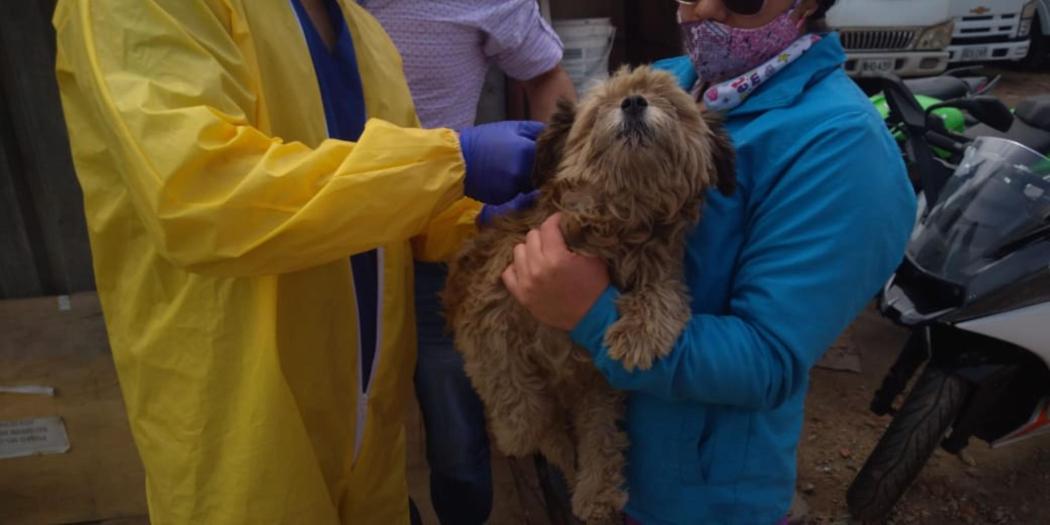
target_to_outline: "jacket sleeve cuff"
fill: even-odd
[[[620,293],[615,287],[609,286],[591,307],[584,317],[570,333],[571,340],[587,349],[596,359],[603,351],[603,344],[605,332],[618,318],[616,303]]]

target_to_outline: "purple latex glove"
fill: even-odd
[[[526,210],[533,206],[539,194],[539,189],[534,191],[519,194],[509,201],[498,205],[487,204],[482,207],[481,211],[477,217],[477,224],[482,227],[489,225],[497,217]]]
[[[528,121],[505,121],[463,129],[459,135],[462,153],[466,163],[466,175],[464,183],[464,192],[466,196],[485,203],[506,203],[517,195],[532,189],[531,178],[535,152],[535,140],[544,127],[544,123]]]

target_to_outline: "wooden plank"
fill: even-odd
[[[0,301],[0,380],[0,385],[39,385],[55,387],[55,397],[0,394],[0,420],[59,415],[65,420],[72,449],[66,454],[8,459],[0,461],[0,523],[7,525],[47,523],[115,522],[130,525],[147,525],[143,470],[132,440],[124,406],[108,346],[101,309],[95,293],[73,294],[69,311],[60,311],[55,297]],[[494,506],[490,522],[529,525],[549,525],[531,459],[511,459],[493,452]],[[427,525],[438,523],[430,505],[428,472],[423,445],[423,428],[419,412],[414,402],[406,416],[409,490]]]
[[[40,0],[24,2],[5,2],[0,13],[0,76],[13,131],[15,147],[8,155],[18,155],[22,171],[13,175],[23,176],[32,198],[31,202],[21,202],[26,208],[30,207],[39,224],[44,253],[36,255],[46,261],[47,271],[40,274],[45,292],[66,293],[94,288],[90,254],[83,212],[82,195],[75,178],[54,72],[54,33],[49,20],[56,0]]]
[[[138,516],[134,517],[102,520],[87,522],[82,522],[74,525],[151,525],[148,516]]]
[[[641,62],[638,51],[639,48],[636,44],[642,36],[640,31],[641,21],[641,13],[642,9],[640,3],[636,1],[627,1],[624,6],[624,11],[623,24],[620,28],[620,35],[626,43],[623,58],[625,64],[632,65],[637,65]],[[672,2],[666,2],[668,5]]]
[[[637,7],[636,16],[637,21],[630,34],[626,35],[632,63],[639,64],[649,63],[656,60],[683,54],[680,31],[675,14],[678,5],[673,2],[650,2],[642,3],[629,1],[628,5],[635,4],[642,4]]]
[[[41,385],[55,387],[55,397],[0,394],[0,419],[6,420],[60,415],[65,423],[71,447],[68,453],[0,460],[0,523],[7,525],[78,522],[143,516],[147,514],[144,471],[133,443],[108,343],[100,305],[94,293],[72,295],[69,310],[61,311],[55,297],[0,301],[0,385]]]
[[[617,30],[617,35],[610,61],[610,68],[614,70],[624,64],[644,64],[659,59],[682,54],[680,39],[680,31],[675,20],[676,3],[671,1],[647,2],[639,0],[550,0],[549,8],[554,19],[601,17],[610,17]]]

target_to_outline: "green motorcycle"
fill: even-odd
[[[1000,81],[1000,76],[993,77],[979,76],[977,68],[963,68],[949,71],[937,77],[903,80],[902,84],[907,88],[914,100],[922,110],[927,111],[936,106],[941,106],[929,113],[939,118],[943,126],[943,131],[961,135],[970,127],[980,123],[974,119],[967,117],[963,110],[956,107],[942,105],[947,101],[984,96]],[[885,121],[891,119],[891,107],[883,90],[871,96],[870,99]],[[904,144],[907,138],[901,122],[890,124],[890,130],[899,144]],[[950,159],[953,155],[951,151],[936,147],[932,150],[941,159]]]
[[[977,137],[993,137],[1006,139],[1026,146],[1043,154],[1050,153],[1050,95],[1042,95],[1023,100],[1013,111],[995,97],[988,94],[1000,79],[973,75],[977,68],[967,68],[936,77],[902,80],[891,75],[875,79],[877,90],[870,100],[880,112],[900,146],[916,191],[922,191],[927,199],[935,195],[942,184],[956,168],[967,148]]]
[[[943,107],[935,110],[931,113],[942,120],[945,129],[955,133],[962,134],[966,128],[966,118],[961,110],[953,107]],[[885,93],[879,93],[869,98],[885,121],[890,115],[890,108]],[[943,103],[943,100],[924,95],[915,95],[915,99],[924,111],[936,105]],[[903,144],[906,138],[905,132],[899,123],[889,128],[897,142]],[[934,148],[934,152],[940,157],[946,159],[950,158],[953,153],[939,148]]]

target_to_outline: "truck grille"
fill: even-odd
[[[1014,13],[1002,15],[972,16],[956,19],[954,37],[960,40],[966,39],[991,38],[1000,41],[1009,41],[1016,37],[1020,22],[1019,17]],[[966,42],[952,42],[957,44]]]
[[[911,49],[917,36],[917,30],[841,30],[840,34],[843,45],[846,50],[854,51],[861,50],[904,50]]]

